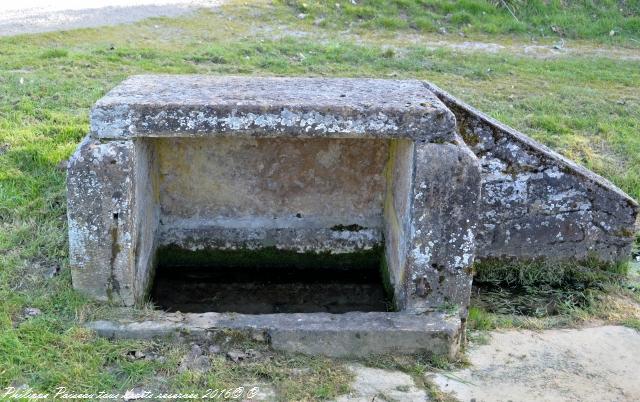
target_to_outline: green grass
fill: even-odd
[[[353,28],[395,30],[410,30],[418,32],[455,32],[469,34],[511,35],[542,38],[547,37],[582,39],[591,39],[599,42],[637,44],[640,39],[640,5],[637,1],[589,0],[564,1],[556,0],[522,0],[498,1],[474,0],[390,0],[328,1],[285,0],[281,3],[289,6],[293,14],[311,24],[330,29],[342,29],[346,26]]]
[[[635,329],[635,330],[640,331],[640,319],[636,318],[630,318],[623,321],[623,325],[627,326],[627,327]]]
[[[572,263],[559,263],[536,261],[523,262],[487,261],[475,264],[476,272],[472,302],[468,317],[469,329],[485,331],[501,327],[538,328],[575,326],[587,321],[597,319],[612,323],[633,327],[640,317],[640,289],[634,281],[637,269],[636,265],[627,263],[604,265],[592,260]]]
[[[598,295],[607,289],[623,286],[627,279],[628,263],[610,264],[603,264],[594,259],[585,261],[560,263],[549,261],[511,261],[489,260],[475,263],[474,285],[479,289],[475,293],[475,304],[493,313],[504,314],[515,314],[536,317],[544,317],[558,315],[569,315],[577,309],[588,309],[598,301]],[[479,314],[477,324],[485,326],[486,322]]]
[[[440,25],[441,15],[452,14],[448,27],[461,25],[468,34],[492,32],[477,21],[484,9],[503,35],[514,20],[503,10],[465,1],[453,12],[441,8],[419,13],[407,13],[418,28],[400,23],[393,13],[399,2],[377,5],[384,18],[346,15],[334,19],[325,6],[309,5],[308,16],[300,20],[289,5],[231,5],[218,12],[204,12],[189,18],[152,20],[125,26],[4,38],[0,38],[0,387],[25,384],[46,392],[59,385],[78,392],[100,389],[121,390],[141,385],[176,391],[210,386],[260,381],[273,384],[283,399],[306,400],[331,397],[344,390],[349,379],[340,361],[273,354],[268,363],[253,362],[240,366],[215,358],[213,371],[204,375],[177,373],[177,364],[187,348],[179,345],[101,340],[79,326],[85,318],[110,309],[88,301],[73,291],[68,267],[64,173],[59,164],[68,158],[88,129],[88,113],[92,104],[127,75],[146,73],[185,73],[255,75],[361,76],[426,79],[608,178],[634,197],[640,200],[640,64],[639,60],[573,55],[550,59],[523,57],[502,52],[489,54],[427,49],[422,42],[435,38],[424,31]],[[604,294],[598,308],[571,313],[633,323],[633,315],[620,315],[610,304],[623,303]],[[506,317],[471,309],[478,328],[517,325],[527,318]],[[632,37],[627,32],[638,16],[620,17],[618,11],[610,11],[621,26],[620,37],[602,38],[594,33],[581,33],[577,23],[575,36],[616,43]],[[165,362],[127,359],[129,350],[153,350],[167,357]],[[521,7],[517,14],[526,26],[523,32],[548,25],[529,18]],[[21,318],[24,307],[38,307],[43,314],[27,320]],[[384,36],[386,30],[417,36],[418,40]],[[299,378],[292,374],[291,368],[310,367],[312,371]],[[48,280],[46,273],[59,266],[62,274]],[[325,22],[314,25],[311,19],[326,12]],[[577,22],[587,14],[586,8],[575,11]],[[637,303],[628,293],[624,302]],[[345,31],[353,23],[358,32]],[[325,24],[334,24],[341,29],[332,30]],[[418,2],[405,2],[414,8]],[[363,2],[370,9],[375,3]]]
[[[467,321],[469,328],[476,330],[485,331],[490,330],[495,328],[495,325],[489,313],[483,309],[479,307],[475,306],[471,306],[469,310]]]

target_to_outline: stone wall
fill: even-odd
[[[552,260],[585,259],[592,256],[602,261],[621,261],[628,258],[635,234],[635,223],[638,210],[637,202],[603,178],[552,151],[515,130],[500,123],[460,101],[432,84],[426,86],[455,114],[459,131],[467,144],[480,160],[482,168],[482,195],[480,221],[477,237],[477,258],[542,258]]]
[[[460,140],[453,144],[415,143],[413,182],[411,193],[410,232],[407,236],[407,258],[406,269],[407,303],[402,308],[413,311],[428,311],[434,308],[458,308],[461,319],[466,319],[472,282],[472,268],[477,247],[475,233],[478,227],[479,207],[481,191],[481,168],[477,157]]]
[[[74,286],[95,299],[125,305],[143,302],[149,282],[153,264],[157,223],[159,214],[156,199],[153,150],[144,141],[113,141],[105,143],[86,137],[69,161],[67,188],[69,228],[70,258]]]
[[[385,257],[387,278],[394,291],[394,301],[397,306],[407,305],[407,288],[406,284],[408,280],[405,268],[407,263],[408,247],[411,230],[411,207],[414,172],[415,150],[414,142],[406,140],[391,140],[389,147],[389,159],[385,170],[387,190],[385,194],[384,207],[384,231]]]

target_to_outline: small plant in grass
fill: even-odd
[[[68,51],[64,49],[51,49],[46,51],[42,54],[42,58],[46,59],[53,58],[60,58],[65,57],[68,55]]]
[[[495,325],[489,313],[481,308],[476,306],[470,307],[467,322],[469,329],[480,330],[486,331],[495,328]]]
[[[640,331],[640,319],[636,318],[630,318],[623,321],[622,324],[630,328],[632,328],[638,331]]]

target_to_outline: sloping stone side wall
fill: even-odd
[[[543,258],[553,260],[582,259],[595,257],[602,261],[621,261],[628,258],[635,234],[635,225],[638,208],[638,203],[606,180],[480,112],[453,97],[432,84],[426,84],[456,116],[459,131],[467,144],[480,160],[482,169],[482,195],[477,242],[477,258]]]

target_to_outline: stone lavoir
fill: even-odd
[[[153,75],[132,77],[109,92],[91,111],[91,130],[70,160],[68,172],[68,206],[70,257],[74,287],[95,299],[127,307],[131,317],[89,323],[99,334],[110,337],[166,337],[209,338],[232,328],[268,342],[276,349],[339,356],[424,352],[455,356],[463,337],[475,261],[490,259],[549,259],[561,261],[595,258],[606,263],[624,261],[630,253],[638,204],[606,180],[464,104],[430,83],[412,80],[228,77]],[[132,318],[149,297],[160,309],[142,320]]]

